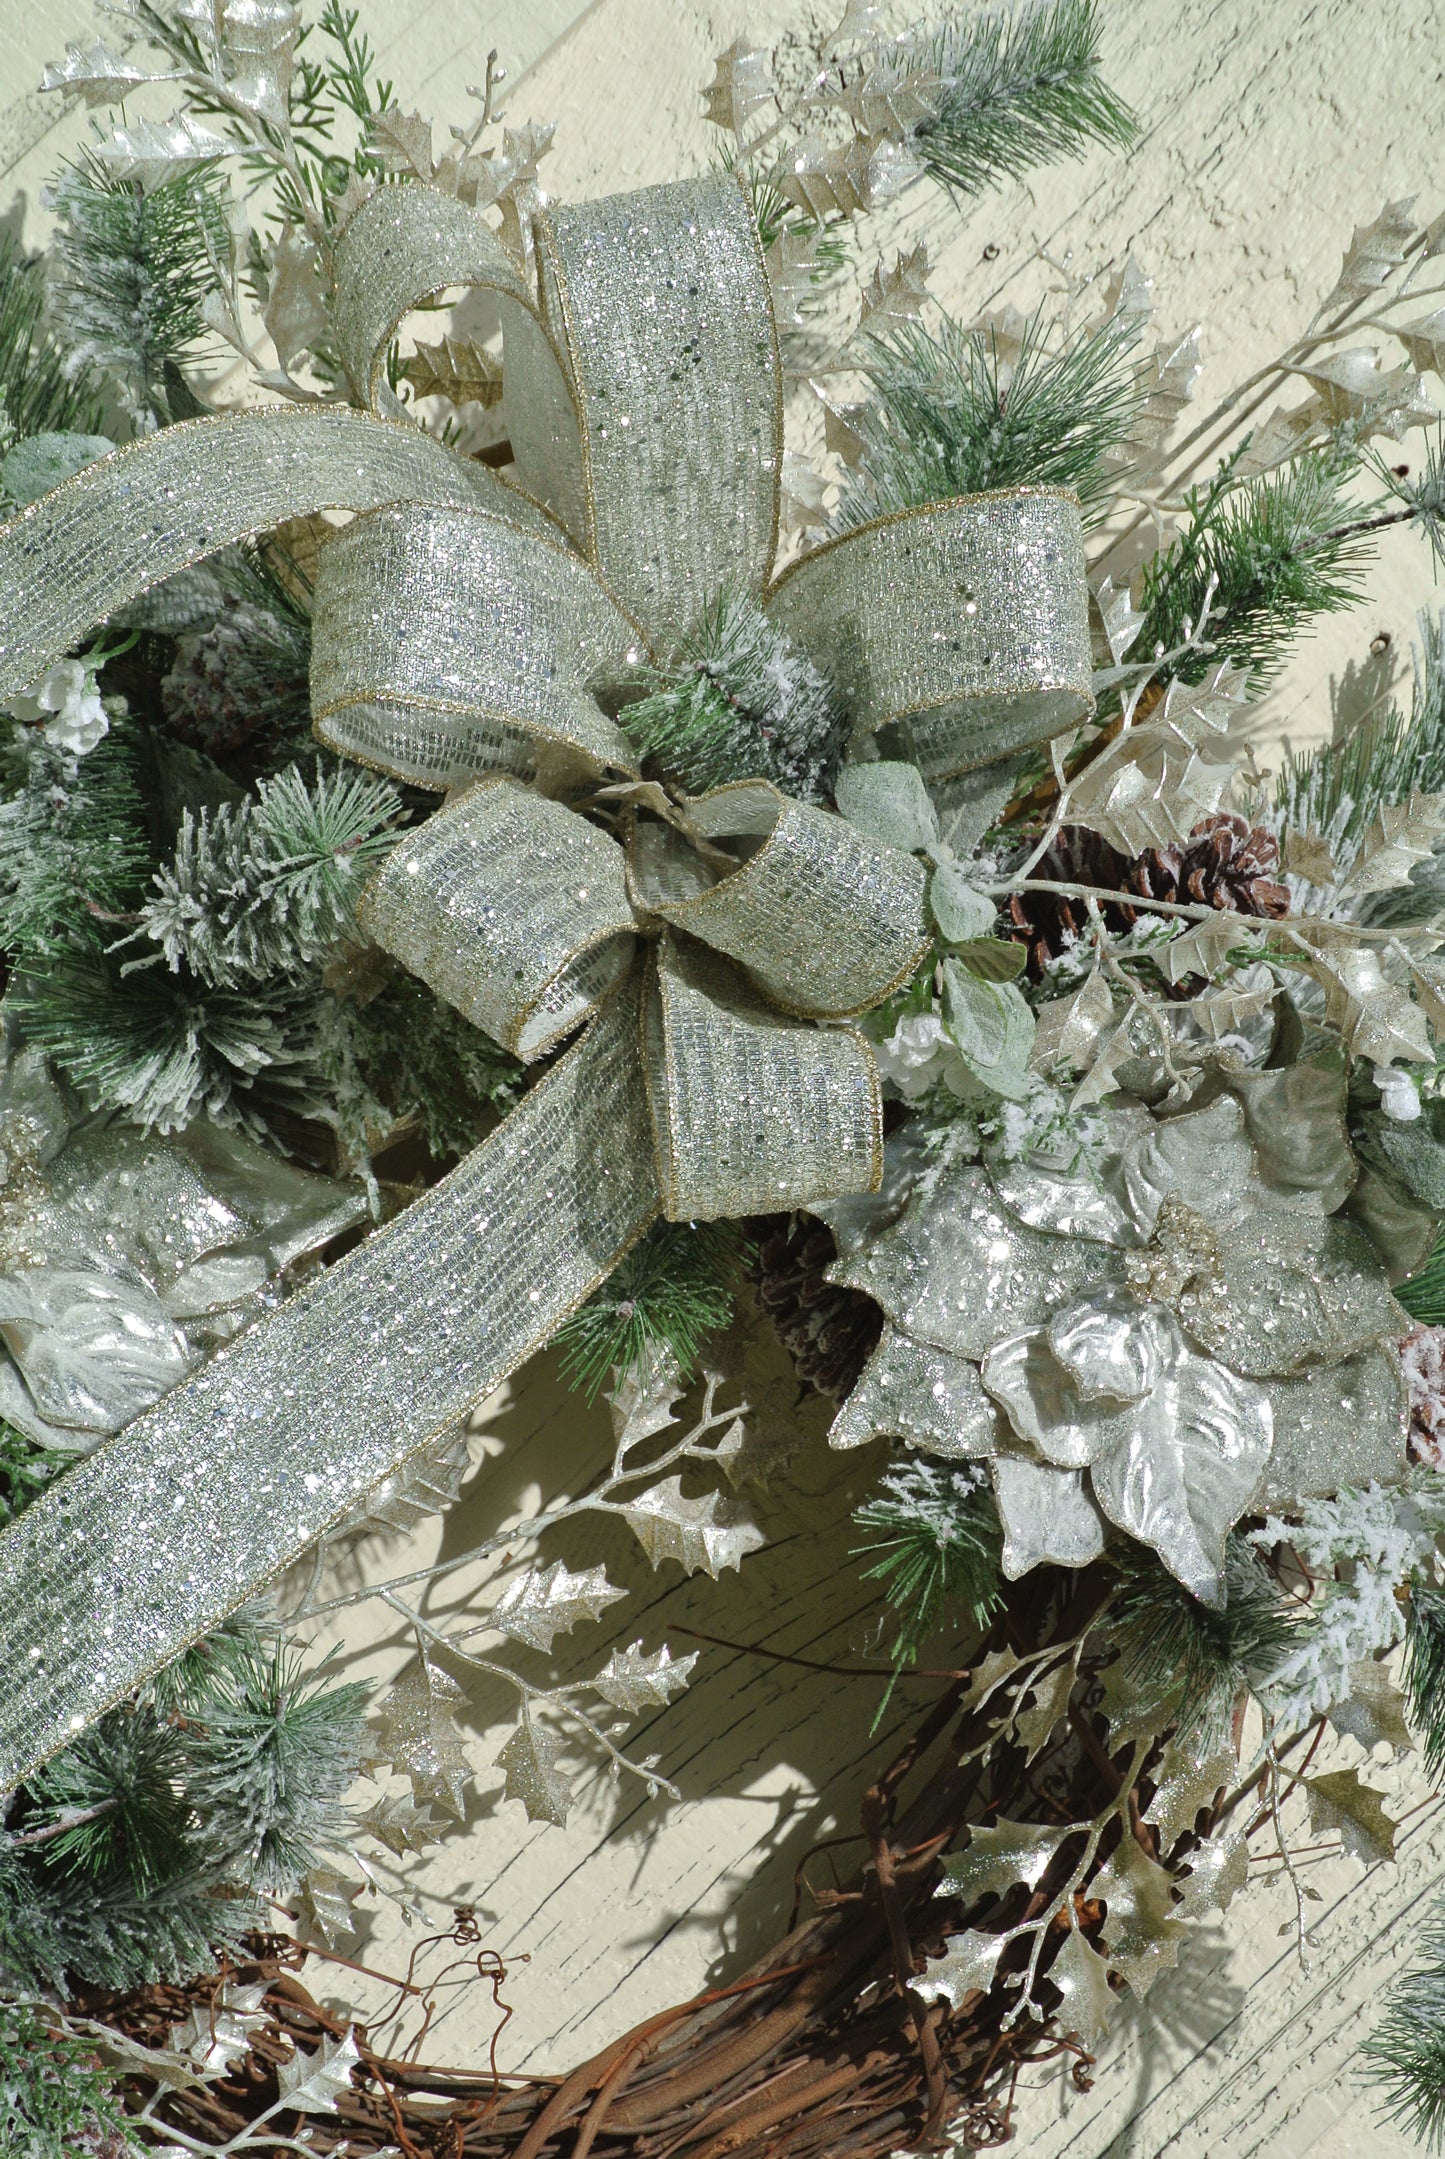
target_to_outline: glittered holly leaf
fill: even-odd
[[[1101,1673],[1102,1699],[1098,1705],[1107,1722],[1107,1748],[1114,1755],[1126,1742],[1153,1736],[1173,1720],[1179,1690],[1167,1682],[1143,1684],[1130,1660],[1120,1657]]]
[[[1398,329],[1395,333],[1405,348],[1414,367],[1423,372],[1445,373],[1445,308],[1440,308],[1421,320]]]
[[[1253,987],[1228,987],[1218,989],[1190,1003],[1188,1010],[1192,1023],[1200,1028],[1212,1041],[1221,1042],[1238,1036],[1242,1030],[1270,1009],[1278,993],[1278,986],[1272,978]]]
[[[1045,1975],[1064,1997],[1056,2014],[1059,2028],[1076,2034],[1086,2048],[1092,2048],[1105,2032],[1114,1998],[1108,1982],[1108,1966],[1079,1932],[1071,1928],[1063,1947]]]
[[[1021,1659],[1010,1649],[1005,1648],[988,1653],[974,1672],[961,1707],[966,1712],[981,1707],[1019,1666]]]
[[[847,0],[843,18],[825,41],[822,50],[825,56],[832,54],[845,45],[851,45],[870,39],[874,34],[873,26],[884,11],[883,0]]]
[[[1184,841],[1203,818],[1215,812],[1234,773],[1233,764],[1208,760],[1179,738],[1171,725],[1150,723],[1133,729],[1123,752],[1112,758],[1100,757],[1071,784],[1068,797],[1070,819],[1097,832],[1112,846],[1127,856]]]
[[[780,531],[784,539],[826,528],[829,516],[823,504],[829,482],[824,475],[804,459],[791,452],[784,452],[781,478]]]
[[[746,1553],[759,1548],[767,1541],[746,1510],[714,1489],[696,1497],[683,1495],[680,1476],[674,1475],[660,1481],[620,1509],[655,1568],[667,1559],[677,1560],[688,1573],[704,1571],[716,1579],[723,1568],[739,1568]]]
[[[1281,851],[1284,869],[1318,887],[1327,887],[1334,882],[1339,873],[1328,842],[1314,827],[1302,833],[1292,829],[1284,834]]]
[[[1145,614],[1134,609],[1130,588],[1116,588],[1111,577],[1105,577],[1095,590],[1094,597],[1103,625],[1111,656],[1116,665],[1123,660],[1137,639],[1146,618]]]
[[[202,2070],[184,2049],[174,2046],[152,2048],[141,2045],[111,2025],[76,2018],[75,2023],[100,2061],[124,2075],[144,2075],[165,2091],[192,2091],[224,2071],[227,2065],[221,2061]]]
[[[268,1987],[265,1980],[245,1987],[228,1981],[218,1988],[209,2002],[193,2005],[186,2018],[171,2030],[171,2046],[190,2057],[206,2076],[226,2075],[233,2063],[249,2054],[253,2036],[265,2027],[269,2019],[263,2006]]]
[[[298,2048],[289,2061],[279,2063],[276,2071],[279,2098],[289,2107],[298,2111],[322,2114],[333,2113],[337,2099],[352,2089],[352,2071],[361,2063],[353,2035],[349,2031],[343,2039],[335,2041],[323,2034],[319,2050],[309,2054]]]
[[[767,50],[750,47],[746,39],[740,37],[716,59],[714,78],[703,91],[706,118],[723,129],[741,136],[753,114],[773,100],[774,94]]]
[[[86,49],[68,42],[64,61],[45,65],[41,86],[42,91],[57,90],[82,96],[87,106],[93,108],[120,103],[143,83],[173,81],[179,79],[175,73],[156,73],[136,66],[127,58],[112,51],[102,40],[97,39]]]
[[[1344,256],[1339,280],[1321,306],[1321,314],[1331,312],[1346,303],[1363,298],[1383,286],[1395,268],[1405,261],[1407,246],[1414,232],[1413,209],[1415,196],[1387,203],[1377,218],[1368,225],[1357,226]]]
[[[585,1620],[596,1620],[605,1606],[627,1595],[609,1582],[602,1564],[573,1575],[559,1560],[544,1568],[533,1568],[509,1584],[491,1611],[491,1623],[512,1638],[545,1652],[550,1651],[556,1634],[570,1631]]]
[[[800,230],[782,229],[767,249],[765,264],[779,329],[796,332],[807,328],[818,304],[818,286],[825,272],[820,250],[825,237],[823,227],[810,225]],[[829,437],[827,447],[832,449],[836,446]],[[855,438],[861,455],[861,438]]]
[[[436,1841],[441,1827],[434,1821],[430,1806],[419,1806],[411,1794],[397,1793],[385,1796],[357,1817],[357,1827],[371,1836],[398,1857],[412,1851],[419,1851]]]
[[[1035,1031],[1034,1014],[1019,990],[1011,983],[985,982],[951,956],[942,962],[944,1022],[969,1070],[981,1084],[1007,1099],[1021,1100],[1028,1092],[1027,1068]]]
[[[409,1459],[379,1482],[332,1533],[333,1538],[381,1528],[409,1533],[423,1521],[443,1511],[455,1501],[472,1465],[470,1449],[465,1430],[453,1430]]]
[[[1405,1058],[1434,1063],[1424,1014],[1404,989],[1388,981],[1377,953],[1368,949],[1337,945],[1316,955],[1310,969],[1326,990],[1326,1022],[1340,1029],[1347,1051],[1371,1063],[1383,1066]]]
[[[1113,1856],[1090,1885],[1090,1896],[1106,1902],[1104,1936],[1109,1964],[1120,1972],[1136,1996],[1143,1996],[1162,1970],[1174,1964],[1186,1929],[1174,1913],[1171,1876],[1144,1851],[1127,1827]]]
[[[1369,824],[1358,856],[1345,882],[1352,893],[1370,893],[1409,884],[1414,867],[1433,856],[1435,842],[1445,831],[1445,794],[1411,794],[1404,804],[1382,804]]]
[[[774,1475],[785,1468],[807,1443],[807,1432],[795,1413],[795,1385],[790,1378],[774,1377],[759,1384],[749,1383],[750,1402],[745,1413],[733,1421],[713,1448],[713,1455],[735,1492],[748,1483],[767,1486]]]
[[[912,1989],[927,2002],[944,2001],[955,2011],[962,2010],[970,1996],[988,1992],[993,1985],[996,1968],[1005,1943],[1002,1937],[968,1929],[950,1939],[943,1956],[929,1959],[924,1974],[911,1981]]]
[[[1232,1749],[1222,1747],[1201,1758],[1193,1748],[1172,1741],[1167,1745],[1155,1775],[1157,1789],[1143,1818],[1159,1830],[1160,1850],[1166,1854],[1184,1833],[1193,1833],[1199,1810],[1212,1806],[1221,1786],[1229,1784],[1237,1765]]]
[[[363,1885],[324,1868],[313,1867],[302,1877],[294,1899],[299,1938],[331,1949],[339,1941],[353,1936],[358,1932],[352,1901]]]
[[[1131,251],[1122,264],[1107,277],[1100,291],[1100,319],[1104,322],[1124,321],[1142,324],[1154,313],[1153,281]]]
[[[1171,348],[1160,345],[1145,362],[1144,381],[1149,386],[1147,397],[1134,434],[1151,452],[1161,450],[1173,431],[1186,404],[1191,401],[1202,367],[1198,329],[1194,329]]]
[[[893,269],[884,271],[881,260],[863,290],[860,321],[849,343],[853,344],[865,337],[877,336],[906,323],[916,322],[928,297],[928,279],[931,267],[926,243],[920,241],[910,252],[898,252]]]
[[[468,161],[466,185],[457,191],[481,208],[500,203],[510,207],[518,189],[536,180],[540,161],[550,150],[555,132],[555,123],[528,122],[521,130],[504,129],[501,153],[489,158],[476,158]]]
[[[778,169],[774,177],[784,197],[817,222],[867,212],[891,200],[924,171],[922,162],[909,146],[881,138],[856,138],[845,147],[819,142],[804,142]]]
[[[373,115],[369,123],[369,135],[372,148],[386,170],[410,174],[425,182],[431,182],[434,170],[431,123],[417,112],[407,114],[394,104]]]
[[[408,1774],[417,1800],[444,1807],[460,1820],[464,1812],[463,1794],[473,1772],[454,1715],[454,1706],[464,1700],[464,1690],[452,1677],[424,1660],[415,1662],[379,1704],[379,1734],[371,1764],[388,1763]]]
[[[298,354],[313,349],[315,340],[327,327],[328,315],[313,242],[287,228],[274,246],[270,268],[270,286],[262,316],[283,368],[289,370]]]
[[[495,1758],[495,1765],[505,1769],[504,1800],[520,1800],[531,1822],[545,1821],[559,1827],[565,1826],[571,1802],[571,1782],[553,1766],[561,1746],[553,1736],[524,1719]]]
[[[1033,1684],[1032,1705],[1014,1716],[1014,1729],[1026,1752],[1026,1763],[1031,1763],[1048,1742],[1056,1725],[1067,1713],[1076,1678],[1074,1656]]]
[[[498,402],[502,393],[502,370],[499,362],[479,345],[445,336],[435,345],[419,343],[403,364],[401,372],[412,385],[418,398],[439,395],[458,405],[471,401],[490,407]]]
[[[1064,997],[1050,1000],[1036,1008],[1036,1030],[1031,1062],[1042,1071],[1067,1066],[1087,1071],[1093,1062],[1106,1032],[1114,1026],[1115,1010],[1113,995],[1101,970],[1096,967],[1077,990]]]
[[[240,146],[184,113],[162,123],[143,120],[116,129],[111,137],[90,147],[89,153],[116,183],[135,184],[146,194],[167,181],[239,153]]]
[[[1355,1737],[1368,1751],[1383,1742],[1393,1750],[1407,1751],[1413,1743],[1403,1715],[1403,1697],[1384,1666],[1368,1658],[1353,1665],[1347,1698],[1332,1705],[1327,1714],[1337,1730]]]
[[[1177,680],[1169,686],[1160,714],[1172,734],[1198,747],[1210,739],[1228,739],[1249,701],[1249,670],[1228,659],[1218,664],[1199,682],[1190,686]]]
[[[1160,971],[1170,983],[1178,983],[1192,973],[1212,980],[1229,961],[1231,952],[1257,950],[1257,938],[1234,917],[1228,917],[1222,912],[1197,924],[1159,948],[1155,957]]]
[[[1332,356],[1302,371],[1313,387],[1325,418],[1334,423],[1353,422],[1359,440],[1379,432],[1398,442],[1411,426],[1426,424],[1437,416],[1436,408],[1424,392],[1420,376],[1409,369],[1383,370],[1378,352],[1370,348],[1359,348]]]
[[[1395,1823],[1385,1814],[1382,1802],[1384,1795],[1374,1788],[1361,1783],[1357,1771],[1349,1769],[1306,1778],[1305,1783],[1309,1799],[1310,1825],[1313,1832],[1338,1830],[1344,1850],[1368,1863],[1395,1857]]]
[[[905,140],[922,122],[935,118],[944,80],[929,66],[910,64],[902,49],[881,49],[873,66],[864,70],[855,68],[826,78],[812,101],[843,109],[866,137],[883,135]]]
[[[616,1388],[608,1395],[613,1429],[620,1451],[624,1453],[676,1422],[675,1405],[685,1389],[674,1364],[666,1355],[645,1353],[620,1376]]]
[[[1070,1835],[1070,1827],[1043,1826],[1005,1821],[992,1828],[973,1827],[968,1846],[961,1852],[948,1855],[944,1863],[945,1872],[936,1894],[960,1896],[967,1905],[990,1894],[1002,1894],[1020,1882],[1033,1889],[1040,1882],[1065,1836]]]
[[[615,1651],[592,1685],[607,1701],[628,1714],[638,1714],[648,1708],[668,1706],[673,1696],[686,1688],[700,1652],[693,1652],[674,1660],[666,1644],[650,1657],[644,1654],[639,1640],[623,1651]]]
[[[1191,1920],[1200,1919],[1215,1910],[1227,1910],[1234,1896],[1245,1887],[1248,1874],[1248,1847],[1243,1835],[1220,1832],[1197,1847],[1188,1857],[1188,1874],[1179,1878],[1176,1885],[1182,1898],[1175,1909],[1179,1917]]]

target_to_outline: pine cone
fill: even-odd
[[[876,1303],[859,1291],[828,1282],[824,1272],[837,1256],[836,1243],[828,1227],[808,1216],[780,1214],[757,1219],[752,1226],[758,1244],[749,1272],[757,1288],[757,1300],[789,1353],[801,1383],[841,1403],[851,1391],[881,1334],[882,1315]]]
[[[303,725],[309,716],[308,654],[305,630],[250,602],[237,602],[208,631],[179,641],[173,666],[160,685],[165,718],[176,734],[214,757],[224,758],[258,736],[278,737]]]
[[[1204,819],[1185,842],[1145,851],[1131,861],[1086,827],[1064,827],[1036,872],[1040,878],[1074,882],[1173,903],[1203,903],[1223,911],[1277,920],[1289,911],[1289,891],[1275,876],[1279,868],[1279,844],[1264,827],[1252,827],[1243,816],[1220,811]],[[1016,893],[1009,902],[1010,936],[1028,947],[1030,977],[1040,979],[1047,964],[1088,930],[1085,902],[1052,893]],[[1141,911],[1122,901],[1103,905],[1104,920],[1112,931],[1128,930]]]

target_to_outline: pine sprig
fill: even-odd
[[[625,1370],[649,1357],[670,1356],[684,1380],[693,1374],[707,1339],[729,1323],[734,1311],[742,1257],[742,1237],[737,1223],[659,1223],[623,1261],[591,1299],[560,1329],[554,1340],[562,1352],[561,1373],[592,1400],[614,1367]]]
[[[1263,1679],[1299,1641],[1307,1621],[1299,1605],[1289,1598],[1250,1545],[1235,1535],[1226,1545],[1225,1602],[1220,1608],[1208,1607],[1183,1587],[1145,1546],[1124,1543],[1113,1556],[1121,1578],[1109,1610],[1109,1635],[1118,1641],[1127,1683],[1143,1697],[1171,1701],[1181,1727],[1211,1735],[1223,1730],[1239,1693]]]
[[[1145,396],[1131,356],[1139,326],[1125,316],[1054,342],[1041,314],[1028,322],[1017,358],[1001,356],[995,335],[946,319],[936,335],[911,324],[885,338],[870,338],[865,368],[875,396],[854,424],[863,441],[862,455],[834,522],[843,531],[873,518],[953,496],[1029,484],[1070,488],[1089,511],[1102,504],[1112,483],[1104,462],[1108,451],[1130,439]]]
[[[38,729],[16,726],[0,754],[0,949],[21,965],[34,966],[68,950],[98,951],[115,934],[109,921],[126,915],[139,897],[150,854],[140,773],[140,744],[133,730],[119,722],[87,757],[79,761]]]
[[[1436,1781],[1445,1767],[1445,1594],[1423,1575],[1416,1575],[1411,1583],[1407,1615],[1406,1649],[1402,1670],[1402,1685],[1414,1729],[1422,1735],[1421,1753],[1427,1774]]]
[[[77,367],[49,332],[45,322],[46,288],[44,257],[26,255],[12,232],[0,233],[0,401],[0,432],[22,437],[44,432],[96,433],[103,413],[100,386],[87,368]]]
[[[1396,1299],[1412,1317],[1422,1325],[1435,1326],[1445,1325],[1445,1234],[1441,1234],[1424,1265],[1393,1290]]]
[[[1384,2016],[1362,2043],[1366,2077],[1386,2091],[1388,2117],[1407,2126],[1410,2133],[1430,2150],[1439,2151],[1445,2143],[1445,1915],[1438,1908],[1420,1938],[1420,1962],[1388,1992]]]
[[[443,1165],[478,1144],[488,1126],[515,1101],[521,1090],[525,1067],[412,975],[396,972],[364,1004],[338,998],[323,1014],[319,1048],[328,1094],[339,1109],[338,1126],[355,1153],[363,1153],[366,1126],[380,1108],[388,1119],[415,1121],[434,1161]]]
[[[949,1467],[918,1459],[900,1464],[882,1475],[878,1495],[859,1507],[852,1518],[867,1540],[854,1553],[870,1559],[860,1578],[878,1583],[896,1621],[892,1675],[873,1723],[876,1729],[903,1668],[916,1662],[920,1648],[941,1623],[981,1630],[1002,1604],[999,1573],[1002,1537],[992,1498],[980,1472],[971,1466]]]
[[[827,680],[748,596],[726,590],[709,606],[647,695],[624,707],[620,721],[641,754],[695,793],[731,780],[768,777],[799,799],[817,801],[842,750],[842,719]]]
[[[1138,138],[1138,124],[1128,105],[1103,81],[1100,71],[1101,11],[1096,0],[1036,0],[1011,12],[991,10],[947,23],[910,50],[910,65],[922,63],[943,82],[937,113],[916,129],[915,144],[930,174],[957,194],[974,196],[1005,178],[1017,179],[1036,166],[1083,154],[1093,142],[1124,150]]]
[[[95,2049],[83,2036],[62,2029],[34,2003],[0,2000],[0,2119],[6,2124],[6,2159],[133,2159],[150,2150],[114,2092],[115,2073],[104,2067]]]

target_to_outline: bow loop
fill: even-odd
[[[600,828],[507,777],[480,782],[408,833],[367,888],[357,914],[362,930],[509,1051],[530,1062],[543,1055],[586,1019],[629,967],[635,944],[620,847]]]
[[[850,1028],[820,1028],[787,1019],[768,1006],[737,967],[720,954],[666,932],[656,948],[643,1020],[644,1055],[663,1212],[671,1220],[701,1220],[777,1211],[876,1188],[882,1173],[882,1102],[876,1061],[867,1043]]]

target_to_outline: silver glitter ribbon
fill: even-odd
[[[313,705],[319,735],[335,748],[421,786],[465,790],[402,841],[364,899],[366,929],[459,1008],[526,1059],[583,1033],[492,1137],[434,1190],[102,1447],[0,1536],[0,1787],[11,1785],[262,1585],[549,1339],[658,1215],[698,1218],[820,1202],[876,1187],[882,1168],[880,1083],[870,1047],[845,1021],[906,981],[927,948],[920,864],[760,782],[677,804],[636,783],[634,753],[600,701],[727,587],[758,597],[837,680],[864,731],[895,725],[939,784],[1074,723],[1089,703],[1086,600],[1076,504],[1042,490],[934,505],[845,536],[766,587],[776,546],[782,411],[777,342],[756,228],[738,182],[716,175],[538,216],[536,295],[480,216],[426,188],[384,189],[358,212],[338,245],[337,342],[362,411],[268,408],[169,428],[91,466],[0,531],[0,695],[15,693],[101,618],[224,545],[322,507],[361,513],[322,549],[313,616]],[[414,303],[460,282],[490,288],[502,313],[515,488],[400,420],[384,378],[386,347]],[[549,795],[620,774],[626,845]]]

